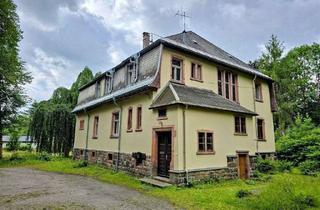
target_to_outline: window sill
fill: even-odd
[[[118,139],[120,137],[117,135],[118,136],[112,135],[109,137],[112,139]]]
[[[128,130],[125,132],[129,133],[134,131],[131,129],[126,129]]]
[[[262,142],[266,142],[266,139],[256,139],[257,141]]]
[[[235,136],[248,136],[248,134],[246,133],[234,133]]]
[[[263,103],[263,100],[261,99],[255,99],[256,102]]]
[[[190,76],[190,80],[199,82],[203,83],[203,80],[201,79],[199,79],[191,77]]]
[[[199,151],[195,154],[200,155],[214,155],[215,153],[215,151],[207,152],[201,152]]]
[[[180,81],[172,79],[169,81],[172,82],[180,84],[184,84],[184,82],[182,81]]]
[[[139,129],[135,129],[135,132],[142,132],[142,128],[137,128]]]
[[[169,118],[167,117],[158,117],[157,120],[167,120]]]
[[[98,137],[97,136],[93,136],[92,139],[98,139]]]

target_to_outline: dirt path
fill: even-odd
[[[131,209],[174,209],[171,205],[165,201],[144,195],[136,191],[115,185],[103,183],[87,177],[78,176],[45,172],[30,169],[20,168],[12,168],[8,169],[0,169],[0,209]]]

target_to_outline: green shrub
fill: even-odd
[[[249,190],[241,189],[240,190],[236,192],[236,197],[241,198],[247,197],[252,194]]]
[[[283,160],[279,160],[275,162],[276,164],[276,170],[280,172],[290,172],[292,168],[292,163],[288,161]]]
[[[320,163],[316,161],[311,160],[307,160],[299,164],[299,168],[302,174],[307,175],[314,175],[319,172],[320,172]]]
[[[264,173],[268,173],[273,172],[275,168],[275,164],[273,160],[258,158],[257,160],[256,167],[259,172]]]
[[[52,158],[50,154],[46,152],[42,152],[38,155],[38,159],[42,161],[50,161],[51,159]]]
[[[88,161],[82,160],[84,161],[81,161],[74,166],[74,168],[81,168],[89,166],[88,165]]]
[[[18,140],[19,140],[19,136],[15,133],[13,133],[10,137],[9,141],[6,146],[6,150],[9,151],[15,151],[19,149],[19,146],[20,144]]]
[[[288,176],[284,176],[275,180],[269,185],[262,189],[260,193],[255,196],[250,197],[247,201],[248,207],[255,210],[264,210],[268,209],[273,210],[300,210],[305,209],[308,207],[315,206],[315,198],[311,195],[303,195],[299,192],[300,190],[298,184]]]
[[[32,147],[31,144],[22,144],[19,146],[19,150],[23,151],[27,151],[31,152],[32,151]]]
[[[306,208],[309,207],[314,207],[316,206],[315,202],[315,198],[311,195],[308,195],[300,194],[295,197],[295,202],[298,203],[299,206],[302,206]]]
[[[311,119],[307,119],[303,120],[299,118],[296,120],[294,125],[287,130],[285,135],[279,138],[279,139],[276,143],[276,147],[278,159],[282,160],[286,160],[292,162],[294,166],[298,166],[301,163],[307,160],[320,161],[320,127],[316,127],[311,121]]]
[[[20,156],[18,152],[13,152],[15,153],[12,153],[9,159],[11,161],[21,161],[25,159],[21,156]]]

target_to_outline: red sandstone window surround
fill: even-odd
[[[257,120],[257,139],[260,140],[265,140],[265,123],[263,119],[259,118]]]
[[[246,135],[246,118],[243,116],[235,116],[235,134]]]
[[[171,80],[172,80],[176,82],[183,83],[183,60],[181,59],[175,58],[177,57],[172,57],[171,64]]]
[[[95,116],[94,119],[93,134],[93,138],[98,138],[98,130],[99,120],[99,116]]]
[[[191,75],[190,79],[193,80],[197,81],[202,82],[202,66],[200,64],[192,63],[191,64]]]
[[[211,131],[205,131],[201,130],[197,132],[198,136],[198,150],[197,154],[214,154],[215,152],[214,153],[213,136],[213,132]]]
[[[142,131],[142,106],[138,106],[140,107],[137,107],[137,118],[136,131]]]
[[[84,120],[80,120],[79,125],[79,130],[84,130]]]
[[[262,90],[262,86],[261,83],[255,83],[255,97],[256,101],[263,102]]]
[[[112,113],[111,130],[111,137],[113,138],[117,138],[119,135],[119,126],[120,122],[119,117],[119,112],[117,111],[118,112],[114,112]]]
[[[132,117],[133,111],[132,107],[129,107],[128,110],[128,116],[127,127],[127,131],[130,132],[132,131]]]
[[[225,98],[238,102],[238,80],[237,75],[231,72],[222,70],[218,70],[218,94],[225,97]]]

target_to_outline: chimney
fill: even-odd
[[[143,48],[144,48],[148,46],[149,46],[150,42],[151,44],[150,38],[150,34],[147,32],[143,32]]]

